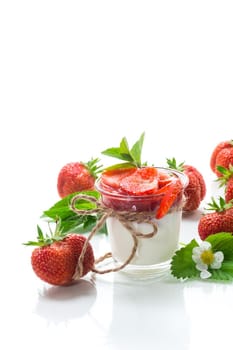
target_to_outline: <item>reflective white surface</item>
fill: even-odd
[[[42,282],[33,273],[30,264],[31,248],[23,246],[22,242],[34,239],[41,214],[58,200],[56,185],[58,170],[69,161],[86,161],[93,157],[100,156],[100,152],[110,146],[116,146],[124,135],[132,143],[145,131],[143,159],[158,166],[164,166],[167,158],[176,157],[178,162],[184,161],[195,166],[204,174],[208,187],[208,193],[201,209],[217,189],[209,165],[210,154],[218,142],[232,138],[233,52],[232,40],[233,26],[231,1],[164,1],[50,1],[2,0],[0,4],[0,86],[1,208],[1,245],[0,258],[1,280],[0,316],[1,326],[0,349],[8,349],[81,349],[97,349],[120,350],[131,349],[164,350],[229,349],[233,347],[232,334],[233,284],[204,281],[179,282],[168,275],[163,280],[127,281],[118,275],[102,276],[89,276],[72,287],[53,287]],[[187,242],[197,235],[197,226],[201,210],[183,218],[180,240]],[[97,251],[107,246],[103,236],[93,242]],[[102,158],[105,165],[114,160]]]

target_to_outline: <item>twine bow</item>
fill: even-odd
[[[154,213],[144,212],[117,211],[111,208],[107,207],[100,201],[94,197],[88,195],[82,194],[76,194],[72,199],[70,205],[70,209],[74,212],[79,215],[92,215],[97,214],[101,217],[91,231],[86,240],[79,258],[75,272],[72,279],[77,280],[82,276],[83,270],[83,262],[84,258],[89,242],[92,238],[101,228],[104,224],[107,218],[112,217],[118,219],[131,235],[133,240],[133,246],[130,254],[126,260],[118,266],[104,270],[100,270],[95,267],[91,268],[93,272],[101,274],[118,271],[122,269],[131,262],[137,250],[138,244],[138,238],[150,238],[154,236],[157,232],[158,228],[156,223],[153,219],[154,217]],[[134,227],[133,222],[140,223],[147,223],[152,226],[152,230],[150,233],[146,234],[137,231]],[[77,208],[75,204],[79,200],[85,200],[93,203],[97,206],[95,208],[86,210],[81,210]],[[108,252],[99,258],[95,260],[95,265],[104,260],[108,258],[112,257],[112,253]]]

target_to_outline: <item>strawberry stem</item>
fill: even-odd
[[[184,171],[184,163],[186,162],[183,162],[179,164],[177,164],[176,160],[174,157],[170,159],[169,158],[165,159],[167,160],[167,163],[170,169],[174,169],[179,171],[182,172]]]
[[[219,198],[219,202],[217,204],[217,201],[213,198],[215,197],[211,197],[212,201],[209,203],[207,203],[208,207],[205,208],[205,210],[209,210],[217,212],[222,212],[233,207],[233,200],[232,200],[227,203],[226,203],[224,198],[220,196]]]
[[[97,164],[101,161],[100,160],[99,158],[91,158],[91,160],[85,163],[82,163],[88,170],[93,177],[96,178],[99,176],[97,175],[103,171],[103,167],[102,164]]]

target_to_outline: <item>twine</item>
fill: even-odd
[[[116,272],[122,269],[131,262],[137,250],[138,244],[138,238],[150,238],[154,236],[157,232],[158,228],[156,223],[152,220],[154,217],[154,213],[142,212],[117,211],[105,206],[103,203],[94,197],[88,195],[82,194],[76,194],[72,199],[70,205],[70,209],[78,215],[100,215],[100,218],[89,234],[84,244],[80,255],[78,261],[73,277],[74,281],[82,277],[83,271],[83,263],[85,255],[89,242],[92,238],[101,228],[104,224],[107,218],[113,217],[119,220],[123,226],[127,229],[131,236],[133,240],[133,246],[131,251],[127,259],[117,267],[107,269],[103,270],[100,270],[94,266],[90,271],[100,274],[103,274],[111,272]],[[144,234],[134,229],[133,222],[140,223],[147,223],[152,226],[152,230],[149,234]],[[75,205],[78,200],[85,200],[94,203],[96,207],[92,209],[84,210],[77,209]],[[103,261],[108,258],[112,258],[112,254],[113,253],[109,252],[95,260],[95,265]]]

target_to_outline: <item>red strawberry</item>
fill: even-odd
[[[120,184],[120,187],[122,191],[131,195],[140,195],[151,194],[156,192],[158,188],[158,172],[156,168],[152,167],[145,167],[141,168],[137,168],[135,172],[128,176],[123,178]]]
[[[58,176],[57,185],[57,189],[60,197],[63,198],[72,193],[87,190],[94,190],[94,185],[97,175],[101,170],[101,166],[98,166],[99,159],[94,159],[86,163],[76,162],[72,162],[65,165],[60,171]]]
[[[31,257],[31,261],[32,267],[35,273],[39,278],[48,283],[54,285],[66,285],[70,284],[74,281],[73,277],[77,266],[79,257],[82,251],[86,239],[84,236],[76,234],[70,234],[64,237],[56,233],[52,238],[44,237],[39,227],[38,228],[38,242],[28,242],[27,245],[36,245],[40,246],[33,250]],[[84,258],[82,267],[83,269],[81,276],[82,277],[88,273],[94,267],[94,256],[92,247],[88,241],[87,249]]]
[[[125,168],[118,168],[104,171],[101,176],[101,185],[108,186],[115,189],[119,190],[120,184],[123,178],[132,174],[136,171],[136,167],[132,167],[128,168],[127,167]]]
[[[233,175],[228,181],[226,185],[225,192],[225,200],[227,203],[233,200]]]
[[[233,166],[231,165],[230,164],[229,169],[226,168],[221,166],[217,166],[217,170],[221,173],[221,176],[217,179],[220,184],[220,187],[225,186],[225,200],[227,203],[233,200]]]
[[[165,216],[177,198],[180,193],[182,193],[182,189],[183,189],[182,185],[179,179],[178,178],[174,178],[174,179],[170,184],[166,186],[166,191],[164,195],[161,200],[160,205],[156,213],[156,218],[159,219],[160,219]]]
[[[233,210],[232,203],[225,203],[225,200],[221,197],[220,196],[219,203],[218,205],[214,199],[213,199],[212,203],[208,203],[211,210],[215,210],[213,212],[203,215],[200,220],[198,226],[198,230],[200,237],[202,240],[206,239],[209,235],[221,232],[228,232],[233,234]]]
[[[184,162],[178,165],[177,164],[175,158],[171,158],[173,159],[167,159],[167,161],[169,168],[174,169],[175,169],[182,172],[188,176],[189,182],[184,192],[184,193],[186,200],[184,205],[183,210],[188,212],[191,211],[198,209],[199,206],[201,202],[204,198],[206,194],[206,186],[205,181],[201,173],[194,167],[190,165],[185,165]]]
[[[212,152],[210,162],[210,166],[212,170],[218,177],[222,176],[220,172],[217,170],[217,166],[222,166],[228,169],[231,163],[233,166],[233,140],[227,140],[229,141],[224,141],[219,143]]]
[[[97,183],[97,188],[103,193],[102,198],[105,205],[116,210],[130,210],[145,211],[156,211],[156,218],[161,219],[169,210],[183,189],[180,179],[158,168],[146,166],[141,168],[124,168],[104,171]]]

